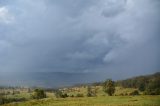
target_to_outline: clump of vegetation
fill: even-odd
[[[110,96],[112,96],[114,94],[115,90],[115,85],[113,81],[109,79],[105,81],[103,85],[104,92],[108,94]]]
[[[62,91],[58,90],[56,91],[55,92],[55,96],[58,98],[64,98],[68,97],[67,93],[63,93]]]
[[[14,102],[21,102],[26,101],[26,99],[22,97],[23,98],[7,98],[2,95],[0,95],[0,105],[9,103]]]
[[[35,89],[34,92],[33,96],[32,94],[33,99],[42,99],[47,97],[45,91],[42,89]]]
[[[4,104],[4,98],[2,94],[0,94],[0,105],[3,104]]]
[[[65,92],[62,96],[62,98],[64,98],[68,97],[68,94],[66,93]]]
[[[70,95],[70,97],[74,97],[74,95]]]
[[[142,92],[144,92],[145,95],[160,95],[160,74],[159,72],[154,74],[153,75],[141,76],[128,79],[119,81],[116,82],[116,86],[121,86],[125,88],[135,88]]]
[[[145,91],[144,94],[149,95],[160,95],[160,79],[153,79],[153,80],[149,82],[148,86],[147,86]]]
[[[90,86],[88,86],[87,91],[87,97],[95,97],[96,95],[96,91],[94,89],[94,92]]]
[[[83,97],[85,96],[81,93],[79,93],[75,96],[78,97]]]
[[[138,90],[135,90],[130,93],[128,94],[131,95],[139,95],[139,94]]]

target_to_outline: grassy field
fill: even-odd
[[[160,106],[160,96],[144,96],[140,95],[138,96],[112,96],[96,97],[92,97],[72,98],[63,98],[65,99],[60,98],[56,99],[57,98],[49,98],[38,100],[32,100],[24,102],[17,103],[13,103],[4,105],[1,106]]]
[[[65,94],[66,92],[69,96],[74,95],[74,97],[60,98],[56,98],[53,92],[46,92],[47,96],[47,98],[38,100],[31,98],[31,94],[32,96],[33,92],[31,92],[30,93],[26,90],[19,90],[19,93],[17,94],[9,94],[5,96],[8,98],[24,98],[28,101],[17,102],[1,105],[2,106],[160,106],[160,95],[156,96],[143,95],[141,91],[140,93],[139,91],[140,95],[134,96],[129,96],[130,92],[131,92],[138,89],[132,88],[128,88],[116,87],[116,91],[114,95],[115,96],[109,96],[105,93],[104,92],[102,86],[97,86],[92,88],[96,89],[95,88],[97,89],[97,96],[95,97],[88,97],[86,96],[87,92],[87,87],[83,87],[67,88],[62,89]],[[83,94],[84,97],[76,97],[77,94]],[[12,92],[11,90],[10,92]],[[123,97],[122,95],[123,93]],[[7,91],[8,93],[8,90]]]
[[[118,96],[122,96],[122,94],[128,94],[135,90],[138,90],[134,88],[128,88],[116,87],[116,89],[114,95]],[[87,93],[87,87],[79,87],[78,90],[69,91],[67,90],[63,91],[69,95],[74,95],[75,96],[80,93],[81,95],[82,93],[85,97]],[[95,94],[98,96],[107,96],[107,94],[103,91],[103,87],[101,86],[95,86],[97,87],[93,87],[93,89],[97,89],[97,93]]]

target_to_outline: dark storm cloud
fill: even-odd
[[[127,0],[120,0],[122,1],[114,0],[108,0],[105,4],[105,8],[102,12],[102,16],[103,15],[107,17],[113,17],[119,14],[124,11],[125,11],[125,7],[126,7]]]
[[[110,72],[116,73],[127,72],[128,75],[135,74],[149,73],[159,70],[159,53],[160,51],[157,45],[159,44],[159,27],[160,23],[159,16],[159,8],[160,2],[157,0],[102,0],[63,0],[16,0],[14,2],[0,1],[0,59],[0,71],[6,72],[27,71],[31,71],[72,72]]]

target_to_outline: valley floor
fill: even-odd
[[[76,98],[78,97],[70,98],[57,98],[59,99],[53,98],[48,98],[40,100],[32,100],[24,102],[14,103],[2,105],[3,106],[160,106],[160,95],[158,96],[154,96],[140,95],[138,96],[111,96],[93,97],[88,97]]]

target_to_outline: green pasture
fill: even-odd
[[[140,95],[138,96],[110,96],[92,97],[83,97],[79,98],[75,97],[73,98],[48,98],[40,100],[32,100],[24,102],[16,103],[6,104],[1,106],[160,106],[160,96],[154,96]]]

